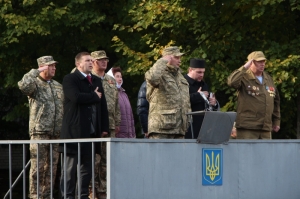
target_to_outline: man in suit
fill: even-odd
[[[193,112],[198,111],[205,111],[207,106],[209,106],[212,108],[210,110],[214,111],[219,110],[219,106],[217,100],[216,102],[215,96],[209,96],[209,88],[207,84],[203,80],[205,72],[205,60],[195,58],[191,58],[193,59],[190,59],[190,66],[188,70],[188,74],[184,76],[188,82],[189,84],[189,89],[191,108]],[[192,136],[191,129],[191,127],[189,128],[188,133],[185,134],[185,138],[188,139],[196,138],[198,137],[203,120],[204,116],[202,115],[194,115],[193,118],[193,130],[194,136]]]
[[[64,104],[64,114],[60,139],[97,138],[103,137],[108,134],[109,127],[107,106],[105,97],[102,86],[101,79],[91,74],[92,68],[92,58],[88,52],[81,52],[75,56],[75,63],[77,68],[74,73],[66,75],[63,80],[63,89],[65,97]],[[62,144],[58,150],[63,153],[66,160],[63,165],[60,186],[63,198],[74,199],[75,197],[76,178],[78,158],[78,143],[67,143],[65,152]],[[79,198],[84,199],[88,199],[89,193],[89,183],[92,177],[92,152],[92,142],[81,143],[80,158],[80,178],[81,192]],[[96,153],[100,153],[100,147],[99,143],[95,143],[95,149]],[[64,173],[66,173],[66,178],[64,178]],[[66,163],[66,171],[64,166]]]

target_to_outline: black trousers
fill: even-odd
[[[64,199],[64,193],[66,192],[66,197],[65,199],[75,199],[75,195],[77,195],[77,187],[76,189],[77,176],[78,154],[66,154],[66,162],[64,163],[62,160],[62,168],[60,186],[62,197]],[[92,176],[92,153],[88,153],[90,154],[81,154],[80,167],[80,180],[81,188],[80,197],[77,198],[84,199],[89,199],[89,184],[91,180]],[[64,164],[67,164],[66,165],[66,170],[64,170]],[[64,179],[64,173],[66,173],[66,179]],[[66,181],[66,187],[64,187],[64,181]]]

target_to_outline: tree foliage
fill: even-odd
[[[84,50],[89,51],[100,49],[106,50],[110,57],[110,65],[120,65],[125,73],[124,86],[131,100],[133,109],[135,109],[136,96],[139,86],[143,80],[143,75],[153,64],[160,57],[160,53],[165,46],[174,45],[180,46],[185,53],[182,60],[182,71],[186,71],[190,58],[196,57],[205,59],[208,64],[205,79],[209,84],[212,91],[216,92],[217,97],[224,111],[234,110],[236,98],[235,91],[227,86],[226,81],[227,77],[231,72],[245,63],[247,55],[254,50],[262,50],[268,58],[266,70],[271,74],[275,81],[281,94],[282,128],[277,138],[296,138],[297,100],[299,88],[300,28],[300,3],[296,0],[264,0],[260,1],[248,0],[233,1],[229,0],[220,1],[210,0],[193,1],[183,0],[118,0],[114,1],[104,0],[68,0],[64,1],[54,0],[0,0],[0,27],[1,31],[0,42],[0,96],[18,96],[13,100],[1,100],[1,110],[6,110],[2,115],[2,119],[6,121],[15,121],[21,118],[26,118],[28,114],[26,98],[22,97],[17,88],[17,83],[25,73],[36,66],[36,57],[51,54],[59,63],[55,79],[61,82],[63,76],[69,72],[74,66],[74,56],[79,52]]]
[[[298,69],[300,61],[299,57],[300,43],[299,30],[300,4],[295,0],[290,1],[274,0],[255,1],[251,0],[232,1],[228,0],[222,1],[192,1],[178,0],[176,1],[142,1],[134,6],[128,12],[129,18],[115,25],[114,29],[120,32],[114,38],[115,46],[118,50],[122,50],[131,65],[127,71],[144,73],[158,57],[158,53],[163,47],[174,43],[182,47],[186,54],[183,60],[183,69],[187,68],[189,58],[196,57],[206,59],[209,66],[206,73],[206,81],[210,83],[211,89],[215,91],[224,111],[234,110],[236,98],[235,91],[227,86],[226,79],[231,72],[244,64],[249,53],[256,50],[263,50],[268,57],[267,70],[273,77],[281,95],[282,129],[280,134],[274,136],[278,138],[296,138],[296,97],[299,93],[299,74]],[[135,35],[134,38],[123,36],[129,34]],[[143,58],[137,62],[136,56]]]
[[[19,121],[27,120],[28,124],[28,107],[27,98],[22,95],[17,87],[17,83],[22,77],[26,73],[33,68],[37,68],[36,59],[41,56],[48,55],[52,55],[59,63],[56,70],[56,75],[55,79],[61,82],[64,75],[70,72],[74,65],[74,58],[77,53],[81,51],[90,51],[100,49],[107,49],[108,54],[112,52],[111,45],[111,41],[112,37],[110,31],[112,28],[112,18],[106,15],[110,13],[110,9],[114,10],[117,6],[111,5],[110,1],[74,0],[63,1],[57,0],[0,0],[0,28],[1,32],[0,41],[0,94],[1,126],[6,128],[1,130],[0,138],[11,138],[10,127],[5,124],[14,123],[27,134],[27,127],[24,122]],[[3,100],[10,96],[9,100]]]

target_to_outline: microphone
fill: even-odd
[[[213,109],[209,102],[204,93],[200,91],[201,92],[199,92],[201,96],[204,100],[206,104],[206,106],[205,107],[207,108],[205,108],[207,112],[208,111],[213,111]]]
[[[203,92],[199,91],[201,92],[199,92],[201,96],[204,100],[207,105],[210,105],[208,100]]]

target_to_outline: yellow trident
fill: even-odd
[[[210,158],[208,154],[206,154],[206,175],[209,176],[212,181],[214,181],[215,177],[219,175],[220,159],[220,154],[217,155],[215,159],[214,158],[214,152],[212,152],[212,157],[211,155],[212,160],[210,160]]]

